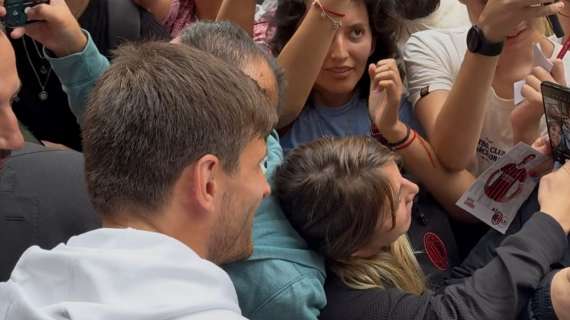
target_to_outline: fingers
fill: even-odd
[[[370,79],[371,79],[370,84],[370,93],[376,92],[380,90],[379,89],[376,80],[375,82],[376,70],[376,65],[374,64],[370,64],[368,68],[368,71]]]
[[[548,136],[541,136],[534,141],[532,145],[532,148],[537,149],[543,147],[544,145],[548,143]]]
[[[398,70],[398,67],[396,61],[393,59],[382,59],[384,60],[380,60],[376,65],[378,69],[379,68],[383,70],[385,69],[389,69]]]
[[[536,103],[540,102],[542,101],[542,97],[541,93],[532,86],[527,83],[523,87],[521,93],[523,97],[529,101]]]
[[[525,11],[525,16],[528,18],[534,18],[543,17],[556,14],[564,7],[564,2],[557,2],[547,5],[528,7]],[[538,0],[537,1],[533,1],[535,4],[539,2],[542,3],[550,2],[552,1]]]
[[[536,139],[534,143],[532,144],[532,148],[536,150],[544,155],[549,156],[552,154],[550,142],[550,141],[547,134]]]
[[[532,73],[530,73],[540,81],[540,82],[545,81],[554,81],[554,80],[551,74],[546,70],[542,67],[538,66],[532,69]],[[539,85],[537,88],[538,88],[541,86]]]
[[[532,74],[528,76],[527,77],[525,81],[526,81],[526,85],[527,85],[531,86],[534,90],[539,91],[540,91],[541,84],[543,80],[539,79],[538,77],[533,74]]]
[[[551,71],[552,76],[555,81],[559,84],[566,86],[565,69],[563,61],[560,59],[555,59],[553,62],[553,67]]]
[[[378,72],[378,69],[376,72],[375,78],[374,76],[375,81],[390,80],[396,82],[397,82],[399,77],[398,73],[393,71],[394,70],[389,70],[381,72]]]
[[[16,39],[18,39],[24,36],[26,32],[25,27],[16,27],[10,34],[11,38]]]
[[[26,8],[26,15],[27,13],[28,20],[49,21],[53,16],[53,9],[50,5],[46,4],[40,4],[33,7],[30,7]]]
[[[396,84],[391,80],[380,80],[382,81],[378,81],[378,84],[379,88],[386,89],[390,91],[391,91],[396,88]]]
[[[394,85],[401,85],[401,80],[398,68],[395,59],[385,59],[379,61],[376,65],[375,71],[374,82],[392,81]],[[379,86],[383,88],[387,88],[384,86]],[[392,83],[391,85],[388,87],[392,87]]]
[[[547,158],[539,164],[534,167],[529,171],[529,175],[532,177],[538,177],[542,176],[551,172],[554,164],[551,158]]]

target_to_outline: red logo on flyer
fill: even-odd
[[[501,212],[493,210],[495,211],[495,213],[492,217],[492,219],[491,221],[493,225],[498,225],[502,223],[503,221],[503,214]]]
[[[424,247],[427,255],[432,264],[439,270],[443,271],[447,270],[449,266],[447,249],[445,244],[437,234],[431,232],[427,232],[424,236],[423,243],[424,241]]]

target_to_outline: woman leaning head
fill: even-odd
[[[397,156],[369,137],[350,137],[346,138],[325,138],[299,147],[290,152],[285,161],[276,174],[277,195],[291,223],[312,248],[326,257],[329,267],[345,284],[356,289],[396,287],[408,292],[421,293],[425,288],[421,272],[406,236],[411,220],[412,202],[419,189],[416,185],[401,176],[397,164]]]

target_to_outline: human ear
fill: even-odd
[[[213,155],[205,155],[194,164],[194,176],[193,181],[195,193],[194,194],[196,203],[206,211],[211,212],[215,211],[215,208],[219,191],[219,185],[216,178],[219,176],[221,168],[221,164],[218,158]]]

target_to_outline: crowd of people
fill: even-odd
[[[561,58],[566,40],[552,36],[546,17],[556,15],[570,38],[570,1],[535,0],[54,0],[26,8],[25,14],[30,23],[9,29],[0,24],[0,282],[0,319],[275,319],[570,319],[570,163],[554,163],[544,117],[541,84],[544,80],[566,87],[570,64]],[[551,160],[531,170],[542,179],[520,209],[505,235],[491,229],[455,204],[478,177],[521,141]],[[11,0],[0,0],[0,21],[11,13],[6,10]],[[539,53],[553,65],[551,71],[535,63]],[[513,86],[524,79],[518,102]]]

